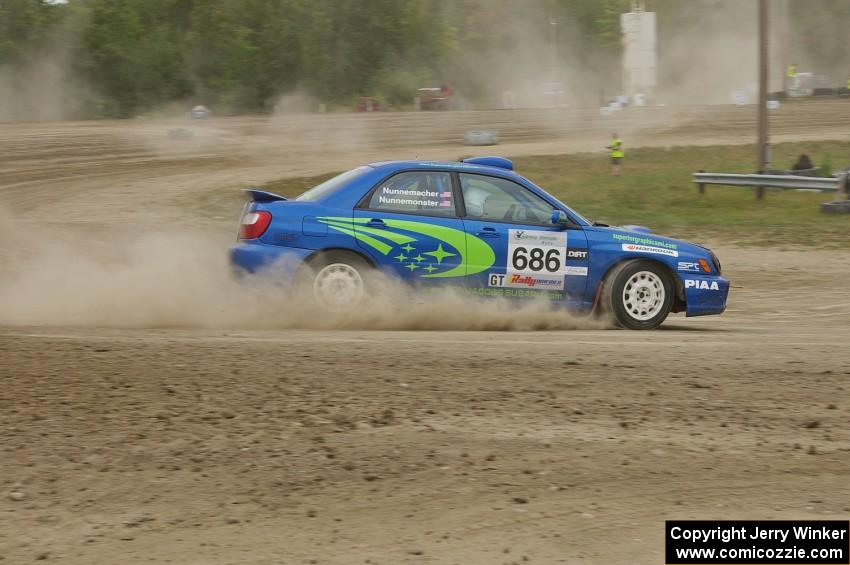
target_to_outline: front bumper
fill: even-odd
[[[232,246],[229,251],[230,262],[233,274],[239,278],[243,278],[247,275],[260,275],[273,279],[274,283],[289,288],[294,281],[296,273],[305,260],[314,251],[306,249],[267,245],[260,243],[249,241]]]
[[[689,317],[720,314],[725,311],[731,281],[720,276],[695,276],[681,276],[686,304],[686,316]]]

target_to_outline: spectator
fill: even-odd
[[[787,67],[786,72],[786,91],[796,90],[797,86],[797,67],[796,63],[792,63]]]
[[[793,165],[792,170],[795,171],[807,170],[814,169],[815,167],[807,154],[801,154],[798,158],[797,162]]]
[[[612,176],[620,176],[620,165],[624,155],[622,148],[622,141],[616,132],[615,132],[612,137],[611,143],[606,148],[610,150],[610,154],[612,169]]]

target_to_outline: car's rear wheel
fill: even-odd
[[[667,317],[672,307],[675,289],[669,273],[659,263],[643,260],[634,260],[618,265],[606,278],[603,288],[602,304],[605,311],[612,317],[614,322],[625,328],[640,330],[657,328]]]
[[[371,268],[366,261],[354,253],[338,251],[322,254],[312,261],[301,277],[300,291],[320,309],[333,314],[344,314],[355,309],[363,303],[368,288]]]

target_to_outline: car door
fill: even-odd
[[[478,294],[519,298],[542,297],[557,300],[575,301],[582,300],[586,289],[588,257],[586,236],[583,231],[552,223],[553,204],[516,182],[502,177],[459,172],[458,178],[465,211],[463,222],[467,234],[468,282]],[[482,242],[492,250],[492,254],[472,251],[481,247]]]
[[[433,170],[413,170],[399,172],[382,181],[370,191],[353,211],[353,233],[362,249],[383,269],[411,283],[432,285],[461,284],[466,273],[466,240],[463,221],[458,217],[455,192],[450,172]]]

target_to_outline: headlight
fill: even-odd
[[[722,271],[721,264],[717,256],[712,252],[710,252],[710,255],[712,263],[718,275],[722,274]]]

